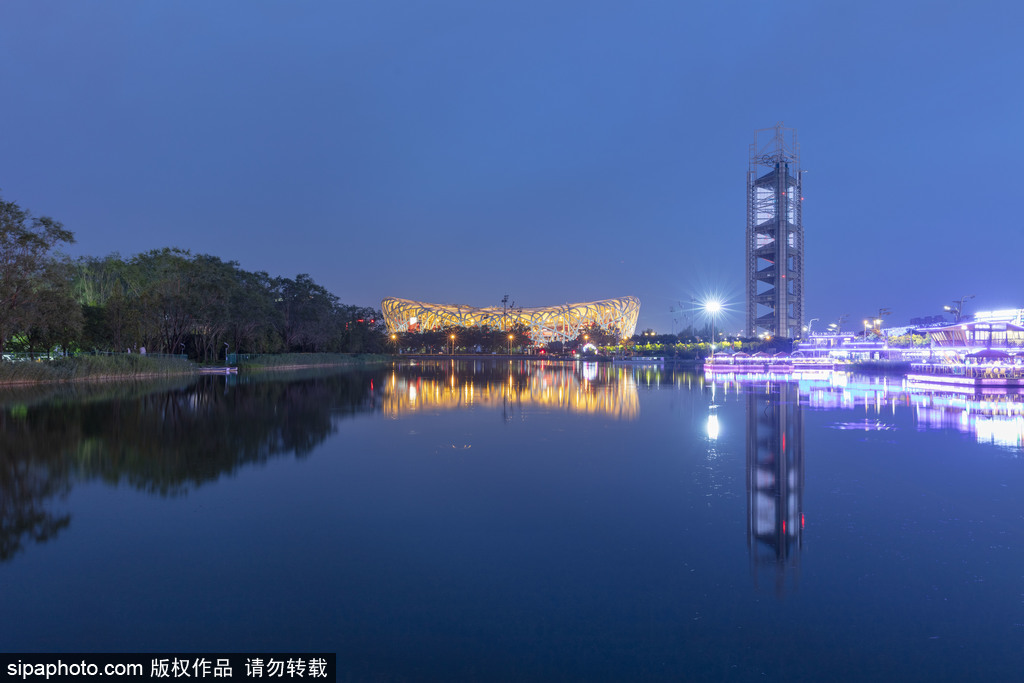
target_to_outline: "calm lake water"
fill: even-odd
[[[1024,677],[1024,450],[1024,408],[1018,400],[905,392],[898,381],[835,375],[792,382],[708,382],[700,374],[602,365],[451,361],[260,379],[208,377],[193,382],[0,391],[0,650],[11,652],[338,652],[339,680],[621,681],[1020,680]]]

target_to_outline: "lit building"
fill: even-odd
[[[984,322],[972,321],[927,330],[936,349],[960,351],[966,353],[995,349],[1006,351],[1019,351],[1024,349],[1024,326],[1003,322]]]
[[[538,308],[473,307],[461,305],[434,304],[395,298],[386,298],[381,303],[381,309],[389,332],[423,331],[453,327],[487,326],[505,330],[519,323],[529,328],[532,343],[543,344],[555,341],[572,341],[595,326],[623,338],[634,335],[641,302],[635,297],[627,296],[622,298]]]
[[[976,322],[997,323],[1001,322],[1010,323],[1020,326],[1024,326],[1024,309],[1004,309],[1000,310],[976,312],[971,318]]]
[[[804,235],[802,219],[802,176],[796,132],[780,123],[773,128],[756,131],[755,141],[750,147],[747,188],[746,269],[746,334],[752,337],[764,334],[794,339],[801,336],[804,313]]]

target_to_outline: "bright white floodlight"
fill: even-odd
[[[715,322],[717,315],[723,308],[722,303],[716,299],[707,299],[703,305],[705,313],[711,316],[712,326],[711,351],[711,357],[713,362],[715,350]]]

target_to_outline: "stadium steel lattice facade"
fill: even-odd
[[[755,131],[755,142],[751,145],[747,185],[746,275],[747,303],[746,328],[748,336],[757,336],[762,332],[772,336],[800,338],[804,315],[804,232],[802,220],[802,177],[796,131],[779,123],[774,128]]]
[[[538,308],[513,308],[491,307],[479,308],[461,305],[434,304],[395,298],[386,298],[381,303],[381,309],[389,332],[421,331],[454,327],[488,326],[497,329],[505,330],[516,324],[522,324],[529,328],[531,339],[535,344],[545,344],[549,342],[574,340],[594,326],[624,338],[634,335],[641,302],[635,297],[627,296],[622,298]]]

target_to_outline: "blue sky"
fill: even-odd
[[[169,245],[216,255],[278,276],[308,273],[347,303],[376,306],[386,296],[483,306],[499,304],[504,293],[523,307],[636,295],[643,302],[639,326],[669,333],[682,322],[670,309],[716,291],[736,313],[719,324],[733,332],[743,327],[745,192],[748,150],[756,131],[783,121],[798,132],[805,176],[806,316],[825,323],[847,313],[852,323],[889,307],[892,323],[941,312],[942,305],[974,293],[966,311],[1024,306],[1020,163],[1024,160],[1024,5],[1014,2],[478,2],[251,2],[6,2],[0,9],[0,193],[34,212],[55,217],[77,234],[73,255],[133,254]]]

